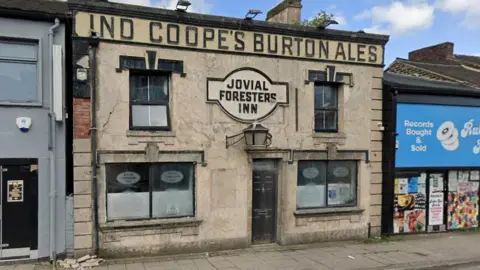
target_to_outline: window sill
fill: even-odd
[[[313,132],[312,136],[314,140],[314,144],[331,143],[335,143],[340,144],[342,145],[346,143],[346,139],[347,137],[345,133],[339,132],[330,132],[332,133],[326,132]]]
[[[113,230],[123,229],[146,228],[168,229],[175,228],[194,227],[198,227],[203,221],[192,217],[190,218],[178,218],[168,219],[146,220],[124,221],[125,220],[119,221],[112,221],[101,225],[100,229],[104,231]]]
[[[126,134],[128,138],[129,137],[174,137],[176,136],[175,132],[171,131],[157,131],[133,130],[127,130]]]
[[[346,139],[346,134],[341,132],[314,132],[313,135],[314,138],[324,138],[333,139],[331,138],[340,139]]]
[[[338,207],[340,208],[336,208],[314,209],[304,209],[295,211],[294,214],[297,217],[301,217],[320,216],[341,215],[361,214],[364,210],[357,207]]]

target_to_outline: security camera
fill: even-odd
[[[385,129],[385,128],[381,122],[378,122],[377,125],[380,131],[384,131]]]

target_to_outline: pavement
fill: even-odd
[[[131,258],[108,260],[100,266],[92,269],[97,270],[190,270],[225,270],[229,269],[246,270],[343,270],[355,269],[362,270],[448,270],[469,270],[480,269],[480,232],[461,232],[430,235],[413,235],[402,237],[393,237],[389,239],[348,242],[319,243],[310,245],[292,246],[264,245],[240,250],[163,257]],[[0,270],[7,269],[22,270],[45,269],[52,269],[50,265],[40,264],[38,265],[6,265],[0,266]]]

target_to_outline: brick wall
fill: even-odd
[[[409,60],[414,61],[419,61],[432,62],[442,60],[453,57],[454,47],[454,43],[449,42],[445,42],[440,44],[428,47],[413,51],[409,53]]]
[[[90,99],[88,98],[74,98],[73,103],[73,116],[74,134],[74,138],[89,138],[90,136],[91,119],[90,112],[91,112]]]

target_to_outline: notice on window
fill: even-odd
[[[24,181],[22,180],[11,180],[7,182],[7,186],[8,190],[7,191],[8,195],[7,202],[23,202],[24,198]]]
[[[458,183],[457,174],[459,172],[455,171],[449,171],[448,180],[448,188],[450,192],[456,192],[457,190]]]
[[[468,182],[469,180],[469,171],[459,171],[459,177],[458,182],[463,183]]]
[[[429,207],[429,216],[428,221],[429,219],[429,225],[441,225],[445,222],[443,222],[443,218],[444,214],[443,213],[444,208],[443,204],[444,200],[444,194],[440,192],[432,192],[431,194],[430,192]]]
[[[471,171],[470,174],[470,181],[480,181],[480,171],[476,170],[475,171]]]
[[[398,194],[408,194],[408,182],[409,184],[408,178],[400,178],[399,181]]]
[[[439,192],[443,191],[443,175],[441,174],[430,174],[429,181],[430,179],[430,192]]]

